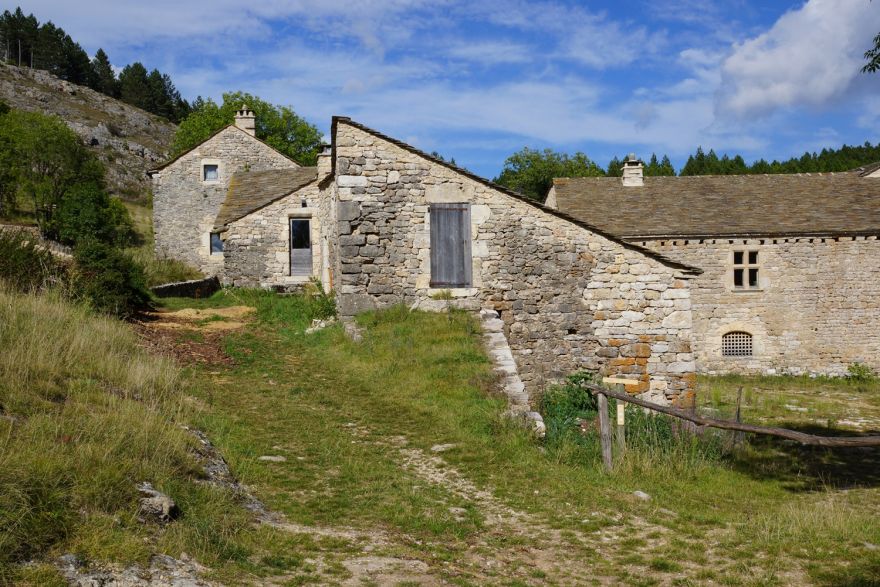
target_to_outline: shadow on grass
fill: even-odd
[[[739,470],[756,478],[781,480],[786,488],[792,491],[811,491],[829,488],[842,489],[879,487],[880,483],[880,447],[860,447],[834,448],[803,445],[796,442],[769,436],[750,435],[741,449],[736,452],[733,465]],[[848,430],[833,429],[816,425],[787,422],[779,427],[820,436],[856,436],[869,434],[857,434]]]

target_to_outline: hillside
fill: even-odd
[[[60,116],[98,156],[107,168],[106,181],[111,192],[130,200],[142,198],[150,185],[144,172],[166,158],[177,127],[168,121],[83,86],[72,84],[43,71],[0,64],[0,99],[15,108]]]

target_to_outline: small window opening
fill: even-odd
[[[302,208],[306,208],[308,207],[308,203],[306,199],[304,198],[302,199],[301,200],[301,206]]]
[[[759,252],[755,250],[749,251],[733,251],[733,284],[735,289],[757,289],[760,287],[759,278],[759,269],[758,265],[759,259]]]
[[[576,328],[569,328],[568,327],[567,332],[569,335],[574,335],[578,332]]]
[[[722,337],[722,356],[741,357],[752,356],[753,352],[753,336],[747,332],[737,331],[725,333]]]
[[[223,242],[220,236],[220,232],[212,232],[210,235],[210,250],[211,254],[223,254]]]
[[[219,179],[219,166],[216,164],[204,164],[203,167],[203,181],[215,181]]]

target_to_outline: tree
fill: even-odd
[[[135,63],[125,66],[119,74],[120,99],[127,103],[147,111],[152,111],[151,108],[153,104],[153,93],[146,68],[139,61]]]
[[[180,124],[172,146],[172,153],[176,155],[189,150],[196,146],[224,127],[233,123],[236,111],[246,104],[256,115],[256,136],[277,150],[303,165],[315,165],[322,140],[321,134],[316,127],[297,115],[291,107],[274,105],[248,93],[231,92],[224,93],[222,105],[218,105],[212,100],[199,98],[193,103],[191,112]]]
[[[57,117],[15,110],[0,116],[0,190],[5,200],[29,202],[41,231],[48,238],[72,245],[87,239],[120,245],[127,243],[131,239],[132,224],[127,212],[107,196],[103,180],[104,168],[94,155],[83,145],[78,136]]]
[[[675,171],[668,156],[664,155],[662,160],[658,161],[656,154],[652,153],[651,159],[644,169],[644,176],[675,176]]]
[[[120,94],[119,84],[107,55],[103,49],[99,48],[91,62],[91,81],[90,86],[95,90],[111,97],[118,98]]]
[[[527,147],[507,158],[501,173],[494,181],[499,184],[535,200],[543,201],[552,185],[553,178],[564,177],[596,177],[604,175],[603,171],[583,153],[579,152],[571,156],[548,149],[541,151]]]
[[[864,57],[867,61],[866,65],[862,68],[862,72],[869,73],[877,72],[880,68],[880,32],[878,35],[874,37],[873,41],[874,47],[865,52]]]

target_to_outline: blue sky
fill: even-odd
[[[137,60],[170,74],[185,97],[219,96],[226,90],[244,90],[292,108],[327,133],[332,114],[347,116],[428,151],[435,150],[482,175],[495,177],[509,154],[525,146],[583,152],[604,166],[613,155],[668,153],[678,168],[698,145],[752,158],[784,158],[828,146],[880,141],[880,74],[861,75],[862,55],[880,29],[880,0],[757,1],[639,0],[628,1],[376,0],[319,1],[271,0],[245,3],[228,0],[83,1],[35,0],[22,3],[22,9],[62,27],[91,53],[103,46],[116,66]]]

